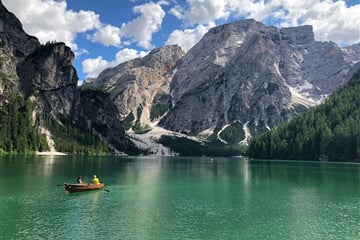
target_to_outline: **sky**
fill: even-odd
[[[138,57],[143,57],[154,48],[170,44],[177,44],[186,51],[196,44],[211,27],[243,19],[251,18],[269,25],[275,26],[279,28],[303,25],[312,25],[316,40],[323,41],[332,41],[342,46],[346,46],[360,42],[360,0],[151,0],[9,0],[2,0],[3,4],[20,19],[26,32],[31,35],[36,36],[42,44],[51,41],[64,42],[71,47],[75,54],[74,64],[79,76],[79,84],[88,77],[95,77],[106,68],[115,66],[125,61]]]

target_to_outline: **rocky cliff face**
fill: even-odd
[[[18,77],[16,73],[16,64],[12,54],[5,48],[5,44],[0,38],[0,94],[0,106],[1,106],[7,103],[12,95],[16,94],[18,90],[18,85],[19,81]]]
[[[7,102],[10,97],[15,94],[18,94],[19,80],[18,76],[16,71],[17,67],[27,55],[34,51],[40,44],[37,39],[26,34],[22,29],[22,25],[18,19],[4,7],[0,0],[0,105]]]
[[[64,43],[48,43],[42,46],[36,38],[28,35],[23,30],[20,21],[2,5],[0,0],[0,105],[7,104],[14,95],[32,99],[36,107],[36,111],[33,115],[33,123],[36,123],[35,127],[43,128],[44,117],[48,119],[54,119],[58,123],[65,121],[73,124],[77,127],[83,130],[88,131],[97,136],[111,148],[115,152],[119,152],[119,149],[126,151],[128,147],[132,152],[136,152],[126,137],[120,121],[117,119],[117,110],[113,103],[104,98],[102,92],[81,92],[77,87],[78,76],[75,69],[72,65],[74,54]],[[51,132],[47,135],[51,136]]]
[[[165,46],[151,51],[148,55],[143,58],[138,58],[119,65],[116,67],[107,69],[100,74],[96,79],[86,80],[83,86],[84,88],[101,89],[109,94],[109,99],[116,105],[118,112],[118,120],[127,122],[129,126],[136,125],[137,128],[143,128],[164,112],[158,111],[159,114],[150,114],[156,110],[151,109],[158,104],[162,104],[164,99],[171,99],[168,97],[171,76],[173,68],[183,56],[184,52],[177,46]]]
[[[24,59],[18,68],[18,74],[20,78],[20,87],[22,92],[27,96],[35,94],[39,99],[39,103],[42,105],[41,110],[47,114],[61,115],[66,117],[70,117],[70,112],[77,97],[77,83],[78,79],[76,71],[72,64],[74,57],[74,55],[70,48],[63,43],[49,43],[39,47]]]
[[[15,15],[11,13],[5,8],[0,1],[0,36],[1,40],[8,51],[13,55],[16,60],[16,64],[20,62],[27,56],[40,46],[39,41],[35,37],[27,35],[23,30],[21,22],[17,19]]]
[[[315,41],[312,26],[279,29],[267,26],[253,20],[243,20],[211,29],[200,42],[187,52],[172,79],[171,86],[171,91],[173,106],[160,123],[163,127],[171,130],[197,134],[201,133],[209,135],[215,133],[221,138],[221,132],[228,126],[240,123],[244,131],[255,133],[272,127],[291,118],[303,109],[317,104],[325,97],[330,94],[347,80],[347,74],[350,68],[360,59],[357,46],[342,48],[331,42],[321,42]]]
[[[3,6],[0,1],[0,36],[2,61],[1,62],[3,75],[7,77],[7,81],[2,81],[3,88],[1,92],[9,94],[12,92],[17,91],[27,97],[34,95],[38,108],[39,114],[53,114],[53,116],[60,114],[68,117],[77,94],[76,89],[78,77],[72,63],[74,56],[70,48],[61,43],[48,43],[42,46],[35,37],[30,36],[25,33],[19,20]]]

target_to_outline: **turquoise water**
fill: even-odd
[[[0,239],[360,239],[360,165],[304,162],[274,161],[248,161],[242,158],[190,158],[172,157],[168,158],[150,157],[127,158],[113,157],[24,157],[0,157]],[[74,182],[77,176],[82,175],[84,181],[90,181],[92,174],[97,174],[110,192],[101,190],[92,192],[78,193],[66,195],[63,187],[56,185],[65,182]]]

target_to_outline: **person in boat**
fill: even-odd
[[[76,181],[78,184],[82,184],[83,182],[82,181],[82,177],[80,176],[78,176]]]
[[[100,184],[99,177],[98,179],[96,175],[93,175],[92,183],[95,185]]]

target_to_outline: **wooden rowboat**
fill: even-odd
[[[105,185],[104,183],[96,184],[76,184],[64,183],[65,189],[66,191],[71,193],[76,192],[89,191],[94,190],[103,189]]]

